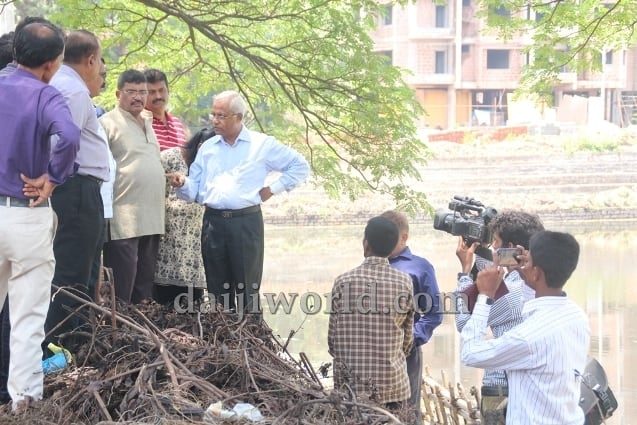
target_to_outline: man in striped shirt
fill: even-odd
[[[580,425],[584,423],[584,413],[579,406],[580,384],[575,371],[584,371],[590,340],[590,330],[586,314],[577,304],[567,298],[562,289],[577,265],[579,254],[579,245],[571,234],[557,232],[543,231],[532,235],[529,250],[520,258],[524,265],[521,270],[527,285],[535,291],[535,298],[525,303],[523,310],[524,322],[495,339],[485,339],[488,320],[496,292],[501,283],[504,272],[500,267],[490,267],[480,272],[476,282],[479,294],[471,317],[464,327],[461,335],[463,343],[461,354],[462,362],[467,366],[505,370],[508,378],[509,392],[506,423],[518,425]]]
[[[487,323],[496,339],[523,321],[522,310],[524,302],[533,298],[535,294],[525,283],[516,267],[509,267],[508,273],[504,277],[503,282],[495,296]],[[531,236],[544,228],[538,216],[521,211],[510,210],[502,212],[491,221],[490,228],[493,238],[492,249],[511,248],[518,246],[528,249]],[[506,400],[508,390],[507,379],[504,371],[486,367],[482,383],[481,394],[481,412],[484,425],[498,425],[504,423]],[[461,237],[456,253],[461,263],[462,271],[459,275],[457,291],[468,295],[468,305],[464,304],[465,297],[457,297],[458,313],[455,318],[458,331],[462,331],[470,317],[478,291],[469,273],[474,263],[474,254],[477,244],[467,247]],[[491,262],[476,255],[475,267],[478,271],[491,266]]]
[[[157,69],[148,69],[143,72],[147,80],[147,86],[148,92],[145,109],[152,113],[152,126],[160,147],[160,151],[185,145],[187,134],[185,127],[179,119],[167,111],[167,106],[169,99],[169,91],[167,79],[165,73]]]

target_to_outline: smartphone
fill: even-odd
[[[496,250],[497,261],[498,265],[507,267],[514,266],[518,266],[518,255],[522,254],[522,250],[519,248],[500,248]]]

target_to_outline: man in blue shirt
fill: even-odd
[[[44,338],[44,323],[49,304],[50,286],[54,268],[52,241],[55,230],[55,216],[47,201],[55,187],[65,181],[75,170],[75,160],[79,147],[80,130],[74,124],[68,107],[59,91],[47,84],[61,66],[64,48],[64,36],[60,29],[47,22],[38,22],[19,27],[14,36],[14,51],[18,69],[11,74],[0,78],[0,127],[3,131],[3,141],[0,145],[0,305],[8,293],[9,297],[11,329],[10,342],[11,359],[8,380],[8,391],[13,403],[13,410],[19,412],[28,408],[30,401],[42,398],[43,386],[41,342]],[[51,150],[50,137],[56,135],[58,143]]]
[[[102,68],[100,43],[96,36],[84,29],[67,33],[63,64],[50,83],[62,93],[74,119],[74,123],[81,129],[80,148],[76,160],[78,167],[77,172],[55,190],[50,200],[58,219],[57,231],[54,240],[55,270],[53,280],[53,285],[70,287],[76,295],[89,299],[88,290],[91,268],[94,260],[101,252],[100,236],[104,225],[104,213],[100,190],[101,182],[109,180],[108,145],[105,133],[99,124],[91,98],[98,95],[103,81],[101,74]],[[80,318],[69,313],[79,307],[80,303],[62,294],[56,294],[51,301],[45,325],[47,336],[44,347],[52,342],[56,344],[59,336],[79,326],[83,322]],[[44,351],[48,358],[48,349]]]
[[[206,141],[198,152],[187,177],[177,173],[169,174],[170,184],[177,188],[177,198],[206,205],[202,233],[202,252],[208,292],[214,297],[214,302],[241,313],[246,312],[260,313],[259,294],[263,267],[264,229],[260,204],[277,194],[291,190],[306,179],[309,173],[309,165],[302,155],[268,135],[249,130],[244,124],[248,106],[237,91],[226,91],[215,96],[210,116],[216,136]],[[266,186],[265,179],[273,172],[280,172],[280,177]]]
[[[398,243],[389,257],[390,264],[397,269],[407,274],[411,277],[413,284],[414,299],[417,306],[414,318],[414,343],[411,351],[406,359],[411,391],[410,402],[416,410],[416,424],[422,424],[421,399],[422,369],[422,361],[421,346],[429,341],[435,328],[442,323],[442,314],[439,307],[439,290],[434,269],[429,261],[412,253],[407,245],[409,234],[409,225],[405,215],[396,211],[386,211],[381,216],[390,220],[396,224],[399,230],[399,238]]]

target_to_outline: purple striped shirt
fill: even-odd
[[[49,173],[49,179],[56,184],[62,184],[67,177],[75,172],[77,166],[74,162],[79,148],[80,129],[73,123],[72,117],[64,98],[57,89],[41,81],[31,73],[20,68],[11,74],[0,78],[0,127],[2,131],[0,135],[0,195],[26,199],[22,192],[23,184],[20,173],[32,178],[36,178],[45,173]],[[50,138],[55,134],[59,140],[52,151],[50,147]]]

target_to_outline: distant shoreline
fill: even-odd
[[[637,229],[637,211],[633,209],[616,209],[594,210],[576,209],[578,210],[535,211],[545,223],[555,224],[559,223],[581,227],[592,228],[599,230],[624,228]],[[269,225],[297,227],[302,226],[316,227],[325,226],[338,226],[361,225],[365,224],[367,220],[379,212],[367,213],[360,212],[359,213],[324,216],[306,214],[290,216],[270,215],[264,214],[264,222]],[[429,216],[420,215],[410,218],[410,223],[417,225],[432,225],[432,220]]]

